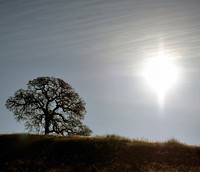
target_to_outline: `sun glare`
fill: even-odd
[[[164,103],[164,99],[167,92],[176,82],[178,78],[178,70],[173,61],[171,57],[166,54],[164,54],[162,53],[157,56],[146,62],[145,67],[144,65],[143,75],[150,86],[157,94],[160,105]]]

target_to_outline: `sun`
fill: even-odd
[[[158,55],[145,63],[143,72],[143,76],[144,76],[147,82],[150,86],[156,93],[158,97],[159,103],[163,104],[165,96],[168,90],[173,87],[173,85],[177,82],[178,76],[178,69],[175,64],[172,57],[169,55],[163,53],[159,53],[159,55]]]

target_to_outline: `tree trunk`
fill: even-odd
[[[50,125],[50,121],[49,116],[47,113],[45,116],[45,135],[48,135],[50,133],[49,129]]]

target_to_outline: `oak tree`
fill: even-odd
[[[84,116],[86,112],[85,103],[83,99],[79,97],[79,96],[71,86],[60,78],[48,77],[39,77],[35,79],[28,82],[26,90],[20,89],[15,92],[14,96],[9,98],[6,102],[5,106],[11,111],[13,111],[15,119],[18,121],[25,121],[25,128],[30,131],[34,131],[45,134],[54,133],[64,135],[90,135],[92,131],[86,126],[82,123]]]

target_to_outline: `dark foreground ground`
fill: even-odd
[[[93,172],[97,171],[102,172],[152,172],[156,171],[173,172],[200,172],[200,147],[184,145],[173,139],[163,143],[154,143],[143,141],[131,140],[117,136],[111,135],[103,137],[65,137],[47,136],[37,135],[15,134],[13,135],[0,135],[0,171],[33,171],[64,172],[62,171],[71,172]]]

